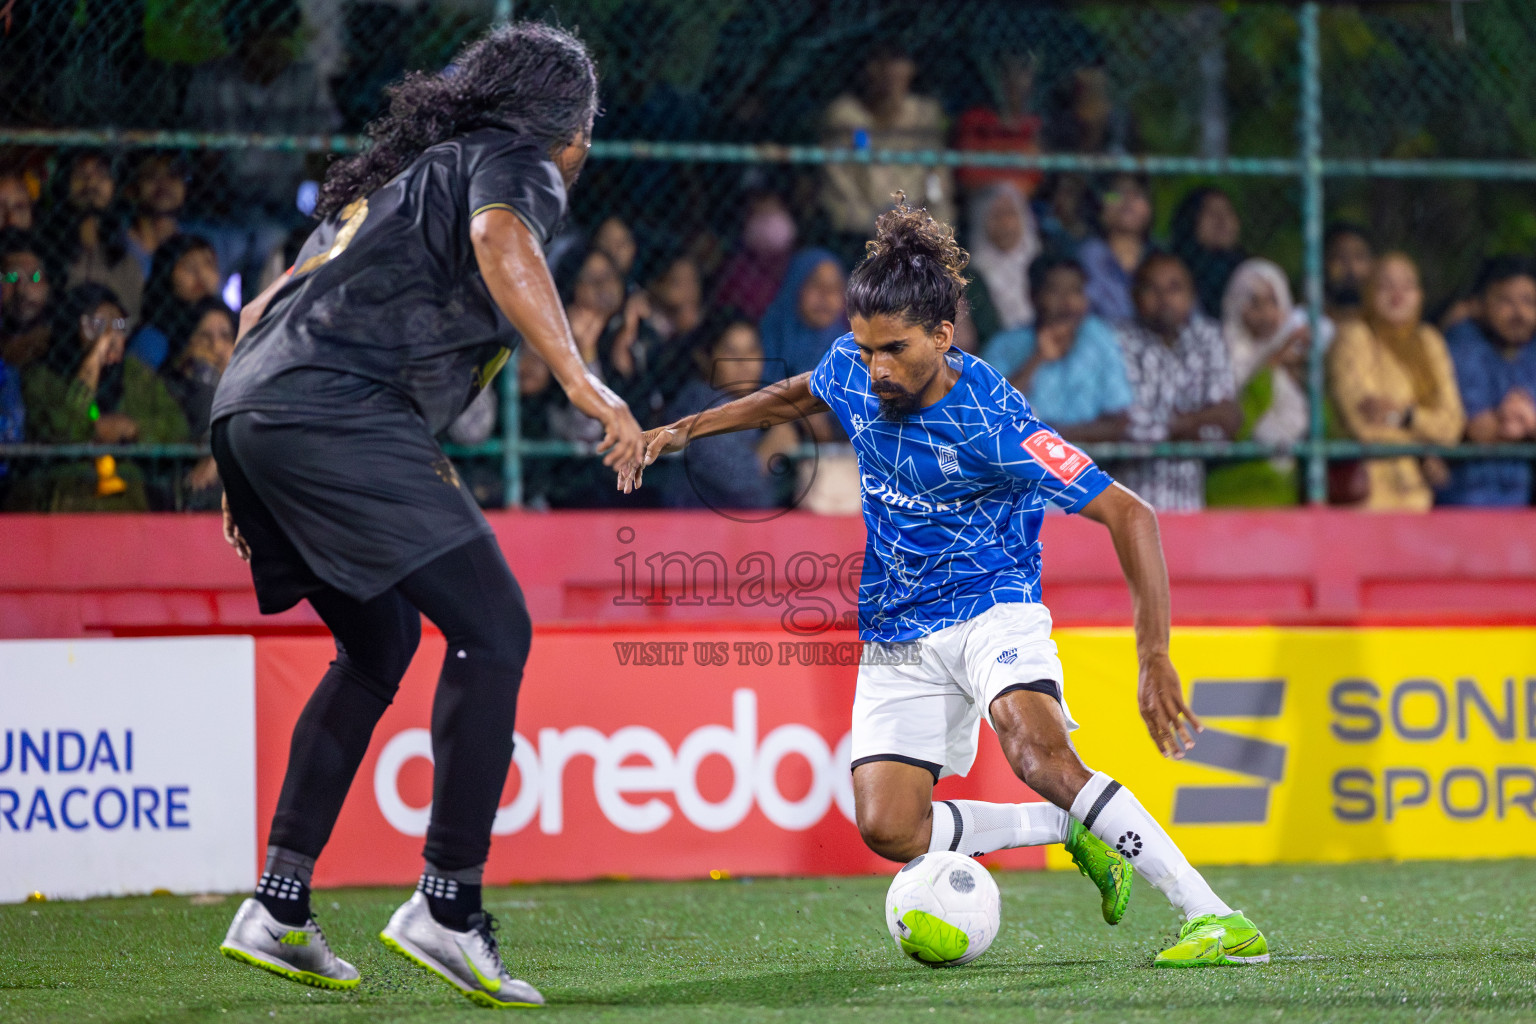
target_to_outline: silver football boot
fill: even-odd
[[[226,956],[296,982],[325,989],[349,990],[357,987],[360,976],[355,967],[333,953],[317,923],[312,918],[299,928],[280,923],[257,899],[247,898],[237,911],[220,950]]]
[[[479,919],[468,931],[458,932],[438,923],[431,915],[425,896],[418,891],[394,913],[380,936],[384,944],[407,959],[435,973],[475,1003],[488,1008],[530,1007],[544,1005],[544,999],[533,986],[510,975],[502,961],[494,933],[495,919],[483,912],[471,919]]]

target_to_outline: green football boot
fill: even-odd
[[[1209,914],[1197,916],[1184,924],[1176,943],[1156,956],[1154,966],[1160,968],[1251,965],[1268,963],[1270,958],[1266,938],[1240,911],[1224,916]]]
[[[1129,902],[1134,872],[1132,865],[1122,855],[1095,836],[1073,817],[1070,821],[1065,847],[1080,872],[1091,879],[1101,892],[1103,918],[1109,925],[1117,925],[1123,917]]]

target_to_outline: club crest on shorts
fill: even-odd
[[[1021,447],[1050,473],[1064,484],[1072,484],[1093,464],[1088,456],[1053,432],[1041,429],[1035,432],[1021,442]]]
[[[1013,664],[1017,659],[1017,648],[1010,648],[1000,653],[996,659],[997,663],[1006,665]]]
[[[947,476],[954,476],[959,474],[959,466],[957,452],[952,446],[938,445],[936,449],[940,469]]]

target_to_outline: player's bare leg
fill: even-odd
[[[856,816],[861,835],[871,850],[894,861],[908,861],[923,853],[951,849],[975,857],[1001,849],[1065,842],[1065,815],[1058,808],[1046,803],[990,804],[973,801],[942,801],[937,811],[932,798],[933,774],[924,768],[896,761],[878,761],[860,765],[853,773]],[[963,819],[972,825],[957,832],[953,808],[962,807]],[[981,827],[976,827],[976,809],[981,810]]]
[[[1092,880],[1100,891],[1102,913],[1107,923],[1118,924],[1127,909],[1135,870],[1122,851],[1111,848],[1084,825],[1082,819],[1069,814],[1073,798],[1092,776],[1073,748],[1065,715],[1055,695],[1023,689],[1006,692],[993,701],[989,711],[1004,754],[1016,775],[1049,803],[1065,823],[1062,841],[1080,872]]]
[[[1068,813],[1050,802],[1002,804],[965,800],[942,801],[936,806],[932,800],[933,774],[926,768],[896,761],[878,761],[862,764],[854,770],[856,819],[866,846],[894,861],[908,861],[926,852],[951,850],[978,857],[994,850],[1061,843],[1066,844],[1074,859],[1101,890],[1105,917],[1110,924],[1118,923],[1128,902],[1132,873],[1125,860],[1068,817]]]
[[[853,770],[856,819],[861,836],[869,848],[884,857],[899,862],[909,861],[928,850],[933,817],[932,790],[935,780],[931,772],[923,767],[896,761],[878,761],[862,764]]]
[[[1268,962],[1267,941],[1250,922],[1223,902],[1131,792],[1105,774],[1087,769],[1072,746],[1060,703],[1046,694],[1017,690],[1000,696],[991,706],[991,717],[1008,760],[1025,783],[1058,807],[1070,811],[1073,820],[1099,838],[1111,854],[1123,856],[1187,918],[1178,943],[1158,956],[1157,966],[1193,966]],[[1109,911],[1106,891],[1106,918]]]

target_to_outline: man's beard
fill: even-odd
[[[920,408],[921,396],[932,382],[931,378],[915,390],[910,391],[894,383],[878,384],[872,385],[872,390],[879,401],[880,415],[882,419],[893,422],[903,422]]]
[[[902,422],[919,408],[919,399],[917,394],[904,391],[898,392],[876,392],[879,402],[880,418],[893,422]]]

